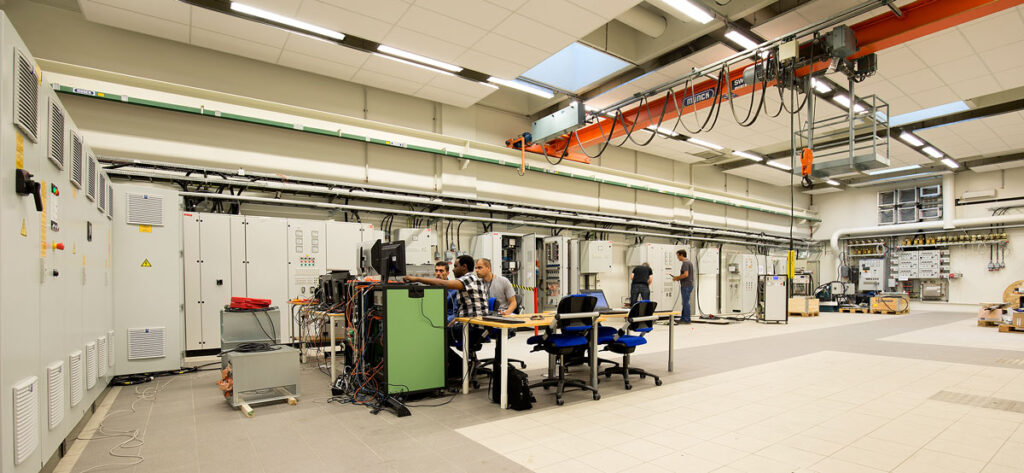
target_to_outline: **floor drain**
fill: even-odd
[[[952,392],[948,391],[940,391],[929,399],[953,403],[993,409],[1020,413],[1024,413],[1024,402],[1014,400]]]

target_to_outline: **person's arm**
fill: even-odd
[[[507,309],[503,314],[504,315],[512,315],[516,309],[517,307],[517,300],[515,296],[514,295],[508,298],[509,302],[509,305]]]
[[[689,270],[687,270],[678,276],[673,277],[673,281],[679,281],[685,279],[689,276]]]
[[[653,282],[653,275],[652,275],[648,277],[647,285],[650,286]]]
[[[434,278],[429,278],[410,276],[405,276],[404,279],[405,282],[421,283],[433,286],[440,286],[449,289],[461,291],[465,289],[465,287],[461,281],[457,280],[445,280]]]

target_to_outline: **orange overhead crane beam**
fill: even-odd
[[[858,52],[848,58],[853,59],[876,52],[995,13],[1024,4],[1024,0],[920,0],[901,7],[902,16],[897,16],[890,11],[852,26],[858,41]],[[557,158],[565,154],[565,159],[589,164],[590,160],[581,150],[580,142],[584,148],[603,144],[612,125],[612,118],[600,118],[599,122],[579,128],[574,135],[566,135],[544,144],[536,144],[526,147],[526,151]],[[689,88],[672,96],[677,104],[668,103],[664,113],[663,123],[668,124],[679,115],[683,115],[712,106],[715,101],[706,99],[715,97],[716,80],[709,80],[693,85],[691,94]],[[624,112],[612,135],[612,140],[622,137],[627,131],[621,124],[624,119],[635,131],[657,124],[668,99],[663,96],[659,98],[651,98],[648,103]],[[736,96],[747,95],[754,91],[754,86],[746,85],[731,90]],[[741,77],[746,65],[730,71],[729,84]],[[796,71],[796,76],[801,77],[810,73],[812,66],[806,66]],[[828,65],[825,61],[813,65],[815,71],[825,69]],[[694,105],[692,97],[697,97],[698,102]]]

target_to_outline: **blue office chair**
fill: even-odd
[[[473,371],[473,376],[487,375],[489,376],[493,374],[493,369],[486,366],[496,364],[496,358],[485,358],[477,360],[478,365]],[[497,340],[500,335],[500,329],[494,328],[486,329],[486,344],[492,340]],[[494,296],[488,299],[488,311],[492,313],[497,310],[497,300]],[[520,364],[521,369],[526,369],[526,364],[523,360],[508,358],[509,363],[516,363]],[[513,338],[516,333],[514,330],[509,330],[507,338]],[[521,312],[521,306],[518,306],[516,313]],[[477,381],[473,379],[472,383],[476,386]]]
[[[594,326],[596,298],[592,296],[576,295],[563,298],[559,303],[555,317],[555,324],[557,332],[533,337],[528,341],[533,341],[545,351],[555,356],[557,368],[557,378],[550,378],[531,385],[530,388],[539,387],[546,389],[552,386],[557,386],[556,395],[556,405],[564,405],[563,395],[565,387],[573,387],[593,392],[593,400],[600,400],[600,395],[595,385],[591,386],[582,381],[565,378],[567,367],[565,361],[565,355],[570,354],[582,347],[589,345],[589,341],[586,335]]]
[[[607,344],[607,350],[623,355],[623,361],[621,366],[608,368],[602,372],[608,379],[614,374],[623,374],[625,389],[631,389],[629,374],[637,374],[643,379],[649,376],[655,379],[655,383],[658,387],[663,384],[659,377],[639,368],[629,367],[630,355],[635,352],[636,347],[647,343],[645,335],[653,330],[653,324],[659,317],[653,314],[658,303],[651,301],[639,301],[631,307],[626,320],[628,323],[621,332],[617,333],[613,341]],[[631,332],[637,334],[631,336]]]

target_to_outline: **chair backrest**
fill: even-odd
[[[576,332],[589,330],[593,324],[594,317],[573,317],[572,314],[580,314],[593,313],[596,317],[595,309],[597,302],[597,298],[593,296],[581,295],[573,295],[565,297],[559,302],[555,319],[558,328],[565,332]]]
[[[488,300],[488,311],[493,313],[496,309],[496,305],[497,301],[496,297],[490,297]]]
[[[658,303],[654,301],[637,301],[630,309],[627,319],[629,323],[628,330],[641,333],[650,332],[653,328],[654,321],[658,320],[658,316],[654,315]]]

